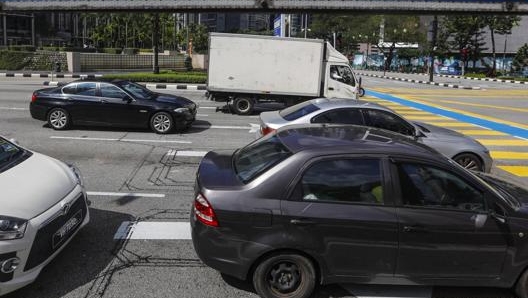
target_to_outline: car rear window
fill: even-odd
[[[292,155],[292,152],[285,146],[282,143],[276,135],[270,135],[260,139],[237,151],[234,155],[234,166],[236,174],[241,181],[246,184],[268,170],[275,165]]]
[[[316,106],[311,103],[312,102],[307,101],[300,104],[295,105],[282,110],[279,113],[279,115],[288,121],[292,121],[297,119],[303,116],[311,113],[320,109]]]

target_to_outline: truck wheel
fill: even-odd
[[[232,106],[235,113],[241,115],[248,115],[252,113],[254,108],[254,101],[251,99],[247,97],[239,97],[234,100],[233,106]]]
[[[313,265],[311,261],[301,255],[286,253],[272,256],[262,261],[257,267],[253,275],[253,284],[256,291],[261,297],[270,298],[305,298],[310,296],[314,289],[316,281],[316,273]]]

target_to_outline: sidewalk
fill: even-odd
[[[383,71],[358,70],[355,72],[359,75],[403,81],[407,82],[416,83],[426,84],[445,87],[463,89],[476,90],[480,90],[482,87],[477,87],[467,86],[462,83],[436,82],[429,82],[429,75],[422,73],[411,73],[389,72],[385,72],[385,76]],[[481,81],[485,81],[501,83],[528,84],[528,82],[522,81],[509,80],[505,80],[493,78],[480,78],[466,77],[450,75],[434,75],[434,78],[452,78],[460,80]]]

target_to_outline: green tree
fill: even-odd
[[[528,44],[525,43],[522,47],[520,47],[515,56],[513,60],[513,66],[515,70],[521,70],[525,67],[528,66]]]
[[[520,21],[520,17],[516,16],[511,16],[507,15],[505,16],[502,15],[498,16],[486,16],[484,17],[490,31],[491,42],[492,46],[492,63],[493,63],[490,73],[489,71],[489,76],[496,77],[496,54],[495,37],[495,33],[501,35],[511,34],[511,31],[514,26],[518,26]]]

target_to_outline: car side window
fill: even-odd
[[[384,204],[382,182],[382,178],[379,159],[336,159],[316,162],[305,171],[300,182],[302,191],[302,200],[309,201],[357,203],[378,204]]]
[[[77,84],[76,93],[74,93],[78,95],[91,96],[95,96],[96,94],[96,83],[87,82],[85,83],[81,83]]]
[[[356,109],[339,109],[331,111],[322,113],[314,117],[311,122],[314,123],[330,123],[349,124],[364,125],[363,118],[360,111]]]
[[[66,94],[76,94],[77,90],[77,84],[70,84],[66,86],[65,85],[62,89],[62,92]]]
[[[365,109],[364,111],[366,118],[365,116],[366,125],[369,126],[388,130],[400,133],[406,135],[414,135],[414,128],[408,123],[396,115],[384,111],[372,109]]]
[[[481,211],[485,210],[485,203],[484,194],[458,176],[445,170],[423,164],[405,163],[400,163],[398,168],[403,204],[407,206],[413,206],[461,210],[474,211]]]
[[[127,94],[117,87],[113,85],[104,83],[100,85],[101,96],[103,97],[112,98],[124,99],[127,95]]]

